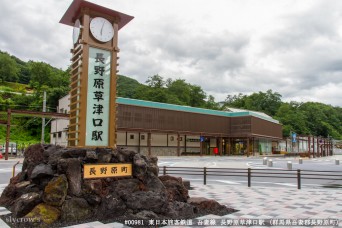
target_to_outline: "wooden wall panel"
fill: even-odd
[[[193,113],[175,111],[144,107],[134,106],[119,104],[118,107],[118,128],[128,129],[145,129],[146,131],[153,130],[176,132],[204,133],[213,134],[221,134],[228,135],[230,132],[230,118],[225,117],[215,116]]]

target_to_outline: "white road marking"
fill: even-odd
[[[246,164],[246,165],[252,168],[259,169],[270,169],[279,170],[283,170],[283,168],[271,167],[266,166],[268,165],[258,164],[254,164],[253,162],[249,162],[247,163]],[[273,162],[273,164],[276,164],[276,162]]]
[[[161,167],[162,166],[173,166],[176,164],[173,162],[161,162],[157,165]]]
[[[12,172],[13,169],[11,168],[6,168],[4,169],[0,169],[0,173],[3,173]]]
[[[216,167],[217,165],[217,163],[215,162],[210,162],[206,163],[206,166],[204,167]]]
[[[0,197],[2,193],[5,188],[5,186],[6,188],[8,184],[0,184]]]
[[[236,185],[240,185],[242,184],[237,182],[231,181],[221,180],[217,180],[215,181],[220,182],[228,184]]]

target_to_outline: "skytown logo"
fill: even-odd
[[[6,218],[6,222],[9,223],[35,223],[40,222],[40,218],[17,218],[10,216]]]

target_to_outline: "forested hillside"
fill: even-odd
[[[331,136],[337,139],[342,139],[342,112],[341,107],[333,107],[327,104],[307,102],[308,103],[289,102],[291,103],[282,102],[280,94],[271,90],[264,92],[260,92],[249,95],[227,95],[227,99],[223,102],[223,106],[214,101],[214,97],[207,94],[200,86],[191,84],[182,79],[175,79],[165,78],[159,75],[147,76],[145,84],[141,84],[136,80],[119,74],[118,79],[118,96],[130,98],[198,107],[212,109],[225,110],[229,107],[246,109],[264,112],[274,118],[279,120],[283,125],[284,131],[284,136],[288,136],[290,131],[294,131],[299,134],[308,134],[325,136],[326,137]],[[25,62],[15,57],[0,51],[0,110],[14,109],[33,110],[42,111],[43,91],[47,91],[47,111],[56,111],[56,107],[59,99],[67,94],[69,90],[69,71],[58,69],[46,63],[42,62],[31,61]],[[11,141],[22,142],[39,142],[41,131],[41,118],[21,117],[19,118],[13,118],[12,122],[17,126],[11,129]],[[0,125],[0,144],[5,140],[5,127]],[[46,131],[46,141],[49,142],[49,125],[47,125]],[[6,115],[1,115],[0,119],[6,119]]]
[[[263,112],[280,121],[283,125],[283,135],[288,137],[291,131],[298,133],[296,134],[330,137],[337,139],[342,139],[342,108],[315,102],[308,102],[302,103],[293,101],[289,102],[282,102],[280,94],[269,89],[267,92],[260,92],[249,95],[245,95],[241,94],[232,96],[233,95],[228,95],[224,103],[224,107],[233,107]]]

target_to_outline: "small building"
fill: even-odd
[[[282,138],[282,126],[278,121],[263,113],[245,110],[232,109],[228,111],[221,111],[199,108],[139,100],[119,97],[117,100],[117,147],[125,147],[146,154],[161,156],[206,155],[213,155],[215,151],[220,155],[247,155],[270,154],[278,148],[278,143]],[[51,143],[63,146],[67,146],[67,138],[68,120],[55,120],[51,122]],[[68,113],[69,96],[64,96],[59,102],[58,112],[64,112]]]
[[[56,119],[51,121],[50,142],[51,144],[58,145],[65,147],[66,147],[68,142],[67,137],[68,128],[69,120],[67,119]],[[67,95],[60,99],[59,100],[59,104],[57,108],[57,112],[66,114],[70,113],[69,103],[69,95]]]

